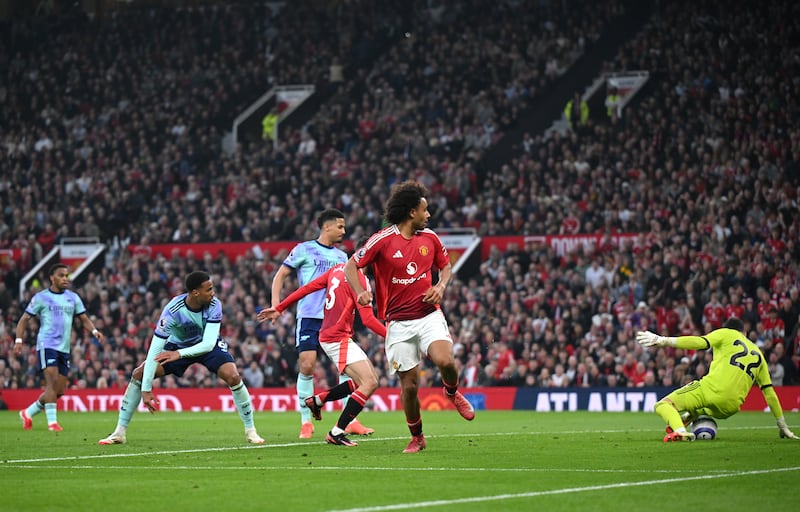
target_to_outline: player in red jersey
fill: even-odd
[[[353,339],[353,328],[356,306],[364,325],[382,337],[386,336],[386,327],[374,317],[371,305],[362,305],[357,302],[354,291],[347,285],[344,274],[344,264],[338,264],[292,293],[275,307],[260,311],[257,316],[259,321],[275,320],[290,306],[309,294],[322,289],[327,289],[323,307],[324,314],[319,334],[320,345],[331,360],[336,362],[339,372],[347,375],[353,380],[347,380],[329,389],[303,399],[316,420],[321,420],[321,408],[325,402],[339,400],[350,396],[336,424],[326,436],[326,441],[330,444],[345,446],[358,446],[346,437],[345,429],[362,410],[366,402],[378,387],[378,377],[368,357]],[[358,271],[358,278],[362,287],[369,290],[369,284],[362,272]]]
[[[384,216],[389,226],[375,233],[345,264],[345,274],[361,305],[371,304],[373,293],[361,284],[358,269],[372,264],[375,280],[378,318],[387,321],[386,352],[391,372],[400,374],[401,399],[412,439],[404,453],[419,452],[427,446],[423,434],[418,389],[421,354],[425,355],[439,368],[444,386],[444,393],[465,419],[472,420],[475,414],[472,405],[457,389],[458,375],[454,360],[452,338],[445,318],[439,305],[452,274],[452,269],[446,248],[434,231],[425,228],[430,215],[426,198],[427,189],[415,180],[395,184],[385,205]],[[438,268],[439,276],[437,284],[432,286],[432,272]]]

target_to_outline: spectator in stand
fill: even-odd
[[[762,325],[764,336],[768,339],[772,340],[773,345],[778,344],[782,344],[784,341],[785,330],[783,320],[778,315],[777,307],[771,306],[768,309],[767,318],[762,321]]]
[[[707,330],[712,330],[720,328],[724,320],[725,309],[719,299],[719,294],[716,292],[711,293],[709,302],[705,305],[703,310],[704,324],[707,328]]]
[[[783,385],[796,385],[800,384],[800,372],[797,363],[792,356],[790,352],[789,353],[782,342],[774,346],[773,353],[776,355],[777,363],[783,367]]]
[[[779,362],[779,356],[777,352],[772,352],[769,356],[769,365],[768,363],[769,373],[771,378],[774,386],[782,386],[785,374],[784,366]]]
[[[576,91],[574,94],[572,99],[568,101],[564,109],[564,117],[571,128],[577,130],[587,125],[589,120],[589,106],[585,99],[583,99],[580,93]]]
[[[607,280],[607,274],[602,264],[602,258],[597,255],[592,261],[589,267],[585,271],[584,279],[592,288],[597,289],[604,285],[608,285],[610,284]]]
[[[242,372],[242,376],[248,388],[252,389],[264,387],[264,373],[259,365],[257,361],[251,361],[248,367]]]

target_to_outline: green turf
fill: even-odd
[[[717,440],[664,444],[661,421],[653,413],[538,413],[527,411],[479,411],[475,421],[467,423],[453,412],[424,412],[423,419],[429,449],[416,455],[401,453],[410,438],[400,413],[365,413],[361,420],[377,432],[353,448],[326,446],[323,435],[336,418],[330,412],[322,419],[313,440],[298,440],[298,416],[293,413],[260,413],[255,420],[267,446],[247,446],[238,416],[232,413],[184,413],[136,414],[125,445],[101,447],[95,443],[114,428],[116,413],[59,413],[64,433],[47,432],[42,415],[36,417],[33,431],[22,431],[16,412],[0,412],[0,511],[143,511],[150,510],[231,511],[270,510],[298,512],[336,510],[528,511],[639,510],[793,510],[797,503],[800,472],[800,441],[780,440],[771,415],[763,413],[741,413],[721,423]],[[789,413],[786,420],[795,431],[800,431],[800,413]]]

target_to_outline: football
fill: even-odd
[[[709,416],[700,416],[691,424],[691,430],[695,435],[697,440],[712,440],[716,438],[717,428],[716,420]]]

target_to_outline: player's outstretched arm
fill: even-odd
[[[259,311],[257,315],[257,319],[259,322],[270,321],[274,322],[282,313],[274,308],[266,308]]]
[[[375,316],[371,305],[367,305],[365,306],[359,305],[358,308],[359,315],[365,327],[371,330],[378,335],[384,338],[386,337],[386,326],[378,320]]]
[[[153,382],[158,364],[155,359],[156,355],[162,352],[165,345],[166,340],[155,334],[152,338],[143,370],[142,383],[142,396],[143,400],[147,397],[145,404],[150,412],[154,412],[157,402],[154,403],[152,409],[149,404],[154,400],[152,389]],[[149,392],[149,396],[144,394]]]
[[[293,270],[289,267],[285,265],[281,265],[278,269],[274,277],[271,286],[271,303],[273,307],[277,306],[280,301],[281,293],[284,283],[287,277]]]
[[[709,340],[703,336],[681,336],[677,337],[661,336],[655,333],[648,331],[638,331],[636,335],[636,341],[641,345],[645,347],[675,347],[683,349],[696,350],[705,350],[711,347]]]
[[[668,346],[675,347],[675,337],[664,337],[650,331],[638,331],[636,335],[636,341],[641,345],[645,347],[661,347]]]
[[[779,399],[771,383],[771,382],[762,386],[761,390],[765,400],[771,412],[776,419],[776,423],[778,427],[780,438],[796,439],[800,439],[800,438],[789,429],[785,419]]]
[[[270,321],[274,324],[284,311],[304,297],[314,292],[326,287],[328,278],[332,270],[330,269],[325,272],[313,280],[300,287],[279,303],[272,307],[264,309],[258,312],[256,317],[259,322]]]

